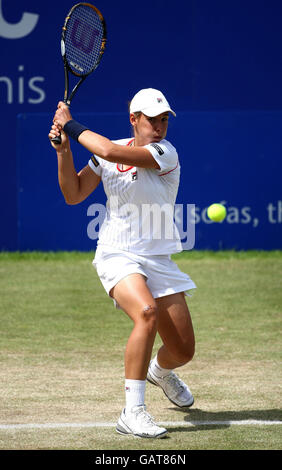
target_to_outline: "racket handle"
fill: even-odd
[[[59,135],[60,136],[56,136],[56,137],[51,139],[52,142],[56,145],[60,145],[62,141],[61,140],[61,136]]]

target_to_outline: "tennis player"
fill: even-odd
[[[133,322],[133,328],[127,343],[125,353],[125,406],[119,418],[116,429],[118,433],[155,438],[164,437],[168,430],[156,424],[146,409],[145,400],[146,380],[162,389],[169,400],[178,407],[190,407],[195,401],[189,388],[173,371],[189,362],[194,355],[195,341],[191,318],[185,297],[189,290],[197,287],[187,274],[183,273],[171,259],[171,254],[182,251],[181,242],[173,218],[175,202],[179,185],[180,169],[177,151],[166,139],[169,115],[176,116],[165,97],[159,90],[149,88],[139,91],[130,102],[130,120],[133,130],[134,137],[113,141],[90,130],[73,119],[68,108],[63,102],[59,102],[49,135],[50,140],[61,132],[62,138],[61,145],[50,144],[57,150],[58,166],[58,177],[61,190],[68,204],[77,204],[86,199],[102,180],[107,198],[106,216],[100,230],[96,253],[93,264],[106,291],[117,307],[123,310]],[[78,173],[75,169],[68,136],[73,138],[93,154],[86,166]],[[153,345],[158,331],[163,343],[155,357],[151,360]]]

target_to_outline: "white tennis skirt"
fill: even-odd
[[[147,285],[151,292],[154,298],[162,297],[176,293],[183,292],[189,296],[189,291],[196,288],[196,286],[192,279],[185,273],[184,274],[171,259],[170,255],[141,255],[121,250],[103,245],[98,245],[92,265],[95,267],[102,284],[108,295],[112,288],[121,280],[131,274],[139,273],[146,278]],[[114,302],[117,308],[120,307]]]

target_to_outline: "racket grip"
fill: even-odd
[[[56,145],[60,145],[62,141],[61,138],[60,134],[59,136],[55,136],[57,137],[51,139],[52,142]]]

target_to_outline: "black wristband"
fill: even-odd
[[[79,139],[80,134],[86,130],[90,130],[88,128],[82,125],[76,121],[75,120],[71,120],[67,122],[63,128],[64,132],[70,137],[78,142],[78,137]]]

